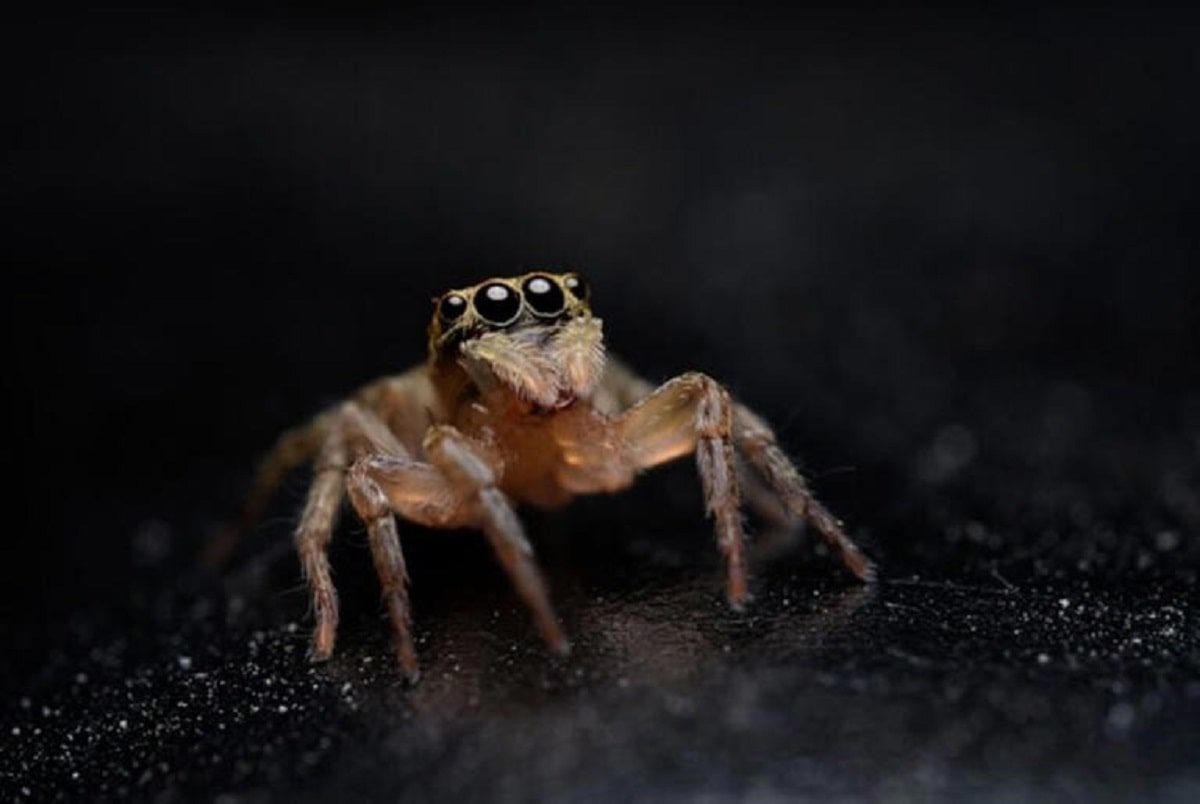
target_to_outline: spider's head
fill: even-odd
[[[438,371],[461,369],[468,381],[484,393],[505,389],[539,409],[557,409],[590,395],[604,368],[602,321],[591,314],[588,284],[576,273],[555,273],[538,271],[511,278],[492,278],[468,288],[451,290],[434,299],[435,309],[429,328],[430,364]]]

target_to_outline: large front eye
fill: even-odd
[[[523,285],[523,291],[526,302],[537,316],[555,316],[563,311],[565,304],[565,297],[559,285],[549,278],[544,276],[537,275],[527,279]]]
[[[474,295],[473,302],[476,312],[483,320],[493,325],[502,326],[510,323],[516,319],[520,312],[521,300],[517,293],[508,285],[501,283],[492,283],[478,290]]]
[[[467,303],[464,297],[456,293],[445,296],[439,303],[438,308],[439,317],[446,323],[452,323],[461,317],[467,308]]]

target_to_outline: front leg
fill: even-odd
[[[452,426],[440,425],[431,428],[425,440],[425,449],[431,461],[449,481],[467,507],[474,512],[474,524],[482,530],[490,542],[501,565],[507,572],[519,595],[531,611],[544,640],[556,652],[563,654],[569,652],[569,644],[557,620],[532,550],[517,516],[507,498],[497,486],[497,472],[488,456],[472,441]]]
[[[708,513],[714,518],[717,540],[726,564],[727,598],[732,607],[739,609],[744,605],[748,592],[743,533],[733,439],[733,406],[728,392],[713,379],[701,373],[688,373],[668,381],[619,417],[617,422],[627,455],[636,469],[649,468],[694,451]]]
[[[481,448],[450,426],[431,427],[424,444],[429,463],[378,454],[361,458],[350,471],[351,497],[360,513],[366,521],[385,521],[380,504],[417,523],[440,528],[475,527],[483,531],[522,600],[528,606],[545,641],[555,652],[566,653],[569,647],[552,607],[542,577],[518,518],[504,494],[496,487],[496,472]],[[402,617],[393,618],[402,665],[408,632],[407,609]]]

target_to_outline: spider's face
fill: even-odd
[[[535,272],[512,278],[492,278],[468,288],[450,290],[435,300],[435,311],[429,330],[430,354],[434,365],[459,364],[482,391],[503,387],[540,408],[557,409],[590,394],[601,374],[604,357],[601,322],[590,313],[588,284],[576,273]]]

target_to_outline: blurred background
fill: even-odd
[[[1088,579],[1111,584],[1141,577],[1195,583],[1200,553],[1200,276],[1195,223],[1198,140],[1196,14],[1142,8],[1102,12],[811,11],[786,16],[691,9],[618,19],[548,13],[308,11],[279,15],[209,11],[119,11],[21,20],[5,28],[6,140],[0,171],[5,277],[3,374],[9,468],[0,624],[12,634],[41,631],[126,594],[157,550],[189,555],[236,506],[255,459],[276,434],[370,379],[421,361],[431,296],[449,287],[530,265],[575,264],[590,278],[611,348],[656,381],[693,368],[713,373],[780,427],[781,439],[892,577]],[[656,497],[635,491],[609,524],[652,504]],[[279,504],[285,519],[304,491],[298,480]],[[40,661],[35,651],[15,660],[22,678]]]

